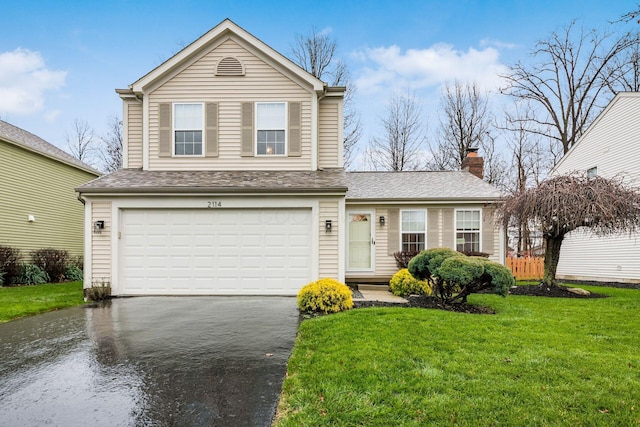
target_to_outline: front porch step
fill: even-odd
[[[357,286],[358,290],[363,290],[382,291],[386,291],[390,290],[388,284],[358,284]]]

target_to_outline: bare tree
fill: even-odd
[[[560,32],[554,32],[546,39],[538,41],[532,55],[537,62],[530,65],[519,62],[510,67],[510,72],[503,76],[507,82],[507,86],[502,92],[521,100],[530,100],[541,112],[535,116],[528,118],[535,126],[527,126],[528,131],[553,138],[562,146],[563,154],[567,152],[584,132],[608,99],[607,82],[611,81],[616,72],[614,64],[615,59],[634,43],[634,37],[628,33],[617,39],[610,33],[600,34],[594,30],[586,32],[576,28],[575,20]]]
[[[356,145],[362,135],[360,116],[354,106],[355,86],[352,81],[348,68],[344,62],[336,58],[337,42],[313,27],[308,35],[297,35],[295,43],[292,47],[291,57],[295,63],[318,79],[326,81],[332,86],[345,86],[344,103],[343,138],[343,155],[345,167],[350,166]]]
[[[387,104],[386,116],[380,118],[383,129],[383,136],[371,138],[366,154],[367,160],[373,169],[393,171],[414,170],[420,166],[420,153],[425,137],[425,133],[422,110],[420,104],[412,93],[397,93],[390,98]]]
[[[583,175],[562,175],[543,181],[539,186],[507,197],[498,211],[506,228],[514,220],[520,222],[528,220],[539,224],[546,244],[543,283],[548,286],[555,285],[557,267],[562,243],[567,234],[581,227],[587,228],[596,235],[607,235],[622,231],[635,231],[640,225],[640,193],[624,185],[620,180],[610,179],[598,176],[590,177]]]
[[[123,163],[123,138],[122,121],[115,115],[109,117],[107,124],[107,135],[100,137],[102,144],[99,153],[103,167],[103,170],[108,173],[114,172],[122,167]]]
[[[614,58],[608,66],[605,75],[610,77],[604,82],[612,93],[616,93],[622,91],[630,91],[635,92],[640,91],[640,40],[637,40],[623,52]]]
[[[453,84],[446,84],[440,99],[440,124],[435,144],[429,146],[434,159],[428,164],[428,168],[434,170],[457,170],[461,168],[462,162],[466,156],[469,148],[478,148],[485,140],[489,139],[490,121],[486,96],[482,95],[476,83],[462,83],[456,80]]]
[[[93,129],[89,125],[86,120],[75,119],[72,128],[71,132],[66,134],[66,140],[70,153],[79,160],[88,163],[92,163],[95,149],[94,144],[95,134]]]

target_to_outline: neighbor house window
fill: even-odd
[[[481,210],[456,210],[456,250],[463,252],[480,252],[480,234],[481,214]]]
[[[203,151],[203,105],[198,103],[196,104],[188,104],[174,104],[174,154],[178,156],[185,155],[202,155]]]
[[[426,210],[403,210],[401,213],[401,244],[402,251],[414,252],[418,252],[425,249],[426,235]]]
[[[597,167],[594,167],[587,169],[587,177],[590,178],[597,176]]]
[[[282,102],[274,102],[270,103],[256,103],[256,119],[257,141],[256,153],[259,155],[285,155],[285,140],[286,118],[286,103]]]

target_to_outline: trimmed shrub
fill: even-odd
[[[489,253],[472,251],[459,251],[462,253],[467,256],[472,257],[480,257],[487,258],[491,255]]]
[[[300,311],[307,312],[312,312],[333,313],[353,308],[352,293],[348,286],[336,280],[329,278],[324,278],[314,282],[312,282],[304,286],[299,292],[297,297],[297,301]]]
[[[7,246],[0,246],[0,270],[3,274],[3,286],[11,286],[19,283],[16,281],[22,270],[22,257],[21,252],[19,249]]]
[[[31,251],[32,262],[46,272],[52,282],[57,283],[63,281],[64,279],[66,267],[69,262],[70,257],[68,251],[51,248],[46,248],[42,249]]]
[[[17,278],[18,283],[26,285],[38,285],[48,283],[50,279],[47,273],[38,266],[34,264],[24,264],[22,267],[22,272]]]
[[[446,248],[434,248],[423,251],[411,260],[408,267],[409,272],[416,278],[422,280],[429,280],[436,275],[435,273],[445,259],[457,256],[464,256],[464,255],[452,249]]]
[[[413,276],[420,279],[427,280],[435,296],[446,304],[462,301],[466,303],[467,295],[489,289],[498,295],[506,296],[510,287],[515,284],[513,277],[509,269],[502,265],[483,257],[468,257],[461,253],[445,248],[438,248],[423,251],[410,262],[409,271]]]
[[[65,278],[70,281],[82,281],[83,279],[83,271],[75,265],[71,265],[66,268],[65,273]]]
[[[392,278],[389,283],[391,292],[395,295],[403,296],[410,295],[431,295],[431,289],[427,281],[419,280],[412,276],[410,272],[406,268],[398,271]]]
[[[399,251],[393,253],[398,269],[407,269],[409,263],[412,258],[419,254],[419,251]]]

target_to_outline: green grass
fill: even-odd
[[[290,359],[275,426],[636,426],[640,426],[640,291],[634,290],[580,286],[610,296],[603,299],[566,299],[518,296],[472,295],[469,302],[488,305],[496,310],[496,315],[476,315],[415,308],[367,308],[306,320],[301,324],[295,347]]]
[[[0,287],[0,324],[18,318],[37,314],[66,307],[75,306],[83,304],[83,300],[82,281],[64,283],[14,287]]]

